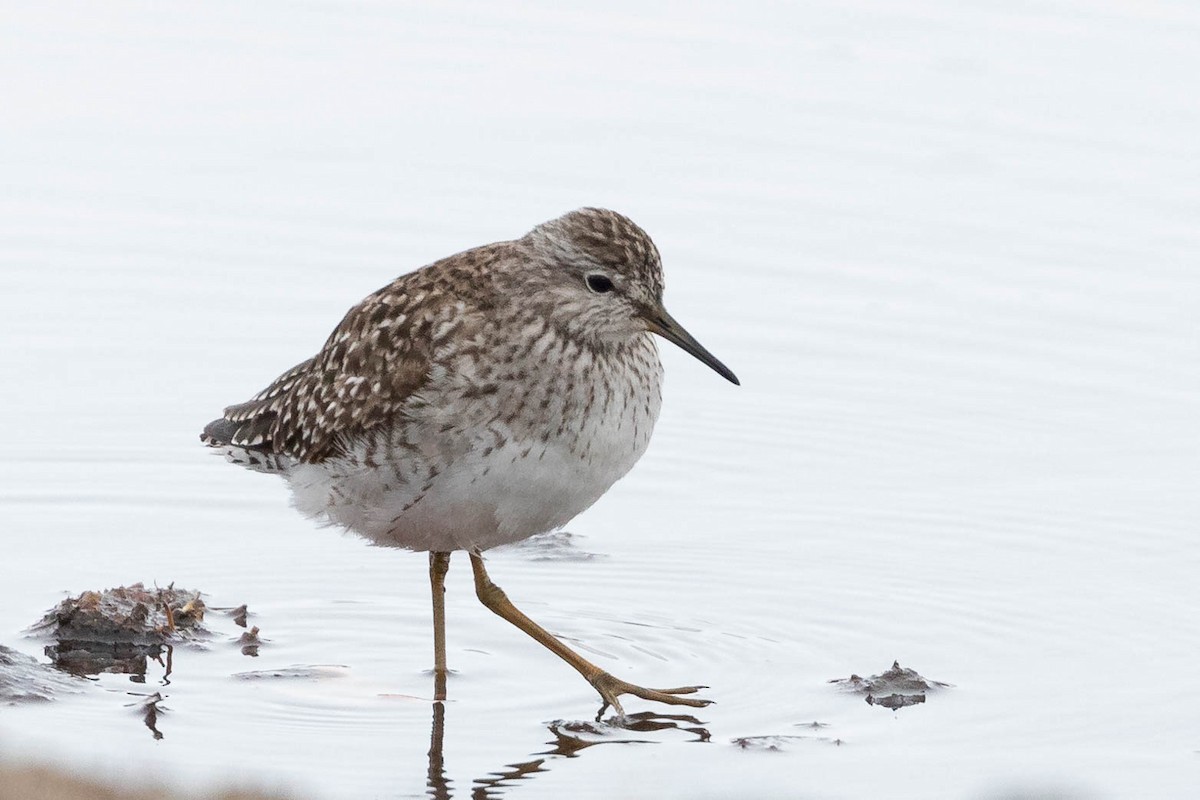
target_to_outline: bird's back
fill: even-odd
[[[201,437],[205,444],[225,450],[232,460],[255,462],[246,466],[282,472],[295,463],[316,463],[342,453],[351,441],[394,418],[427,383],[437,348],[486,310],[487,302],[461,289],[489,262],[505,257],[511,243],[503,242],[461,253],[400,277],[350,309],[317,354],[284,373],[248,401],[225,408],[222,417],[206,425]]]

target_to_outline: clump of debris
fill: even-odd
[[[258,657],[260,648],[266,640],[259,636],[260,630],[256,625],[241,634],[236,643],[241,645],[241,654],[251,657]]]
[[[102,591],[88,591],[62,601],[31,627],[30,632],[52,636],[56,642],[46,647],[45,653],[59,669],[77,675],[91,675],[103,672],[145,675],[147,658],[158,658],[164,646],[200,640],[212,635],[204,624],[205,604],[198,591],[179,589],[174,586],[147,588],[141,582]]]
[[[926,679],[915,670],[901,667],[895,660],[891,668],[877,675],[864,678],[854,673],[848,678],[834,679],[829,682],[839,684],[846,690],[865,695],[865,702],[893,710],[926,702],[927,693],[943,688],[950,688],[951,684]]]
[[[77,597],[65,599],[44,615],[43,619],[32,626],[33,631],[49,633],[59,640],[76,640],[117,643],[156,644],[185,641],[210,635],[203,624],[205,605],[198,591],[176,589],[173,583],[167,587],[147,589],[141,582],[102,591],[85,591]]]
[[[169,586],[148,588],[141,582],[100,591],[87,591],[59,602],[28,629],[27,633],[52,640],[43,649],[52,662],[49,666],[26,654],[0,646],[0,704],[52,699],[59,693],[79,691],[89,683],[79,679],[104,673],[128,675],[129,682],[144,684],[152,661],[162,667],[162,686],[169,685],[177,645],[200,646],[215,635],[205,624],[206,611],[225,612],[239,628],[246,628],[250,613],[244,604],[235,608],[208,607],[198,591]],[[167,710],[163,703],[166,696],[158,692],[148,695],[132,693],[141,698],[136,704],[155,739],[163,738],[158,723]],[[257,648],[265,642],[256,626],[237,641],[246,655],[257,655]]]

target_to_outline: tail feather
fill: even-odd
[[[276,450],[275,430],[282,400],[312,365],[312,359],[308,359],[279,376],[272,384],[247,402],[227,407],[222,417],[207,424],[199,438],[205,445],[221,450],[229,461],[252,470],[263,472],[283,472],[295,463],[295,459]]]
[[[212,447],[224,446],[231,443],[238,427],[238,423],[224,418],[220,418],[209,423],[205,427],[200,438],[205,445]]]
[[[254,471],[273,474],[285,472],[294,464],[294,459],[287,455],[273,452],[266,446],[246,446],[232,443],[238,435],[240,423],[235,422],[222,418],[209,423],[199,438],[205,445],[221,452],[229,462]]]

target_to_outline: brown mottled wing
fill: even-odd
[[[280,376],[265,389],[246,402],[228,407],[224,410],[222,418],[209,422],[201,435],[202,442],[211,447],[221,447],[231,445],[248,450],[269,453],[273,452],[271,437],[272,429],[278,417],[282,399],[312,366],[314,359],[310,358],[292,368]]]
[[[427,379],[437,337],[457,311],[452,297],[423,291],[421,271],[404,276],[349,311],[317,355],[289,370],[249,401],[226,408],[222,418],[208,425],[202,438],[210,446],[232,445],[250,450],[287,455],[302,462],[317,462],[338,453],[347,440],[391,419]]]

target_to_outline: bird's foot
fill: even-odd
[[[604,701],[595,720],[600,720],[605,711],[610,705],[619,716],[624,717],[623,708],[617,697],[627,693],[647,700],[673,705],[682,705],[694,707],[704,707],[710,705],[713,701],[705,699],[679,696],[694,694],[707,686],[688,686],[665,689],[650,689],[629,683],[606,672],[602,672],[590,681]]]

